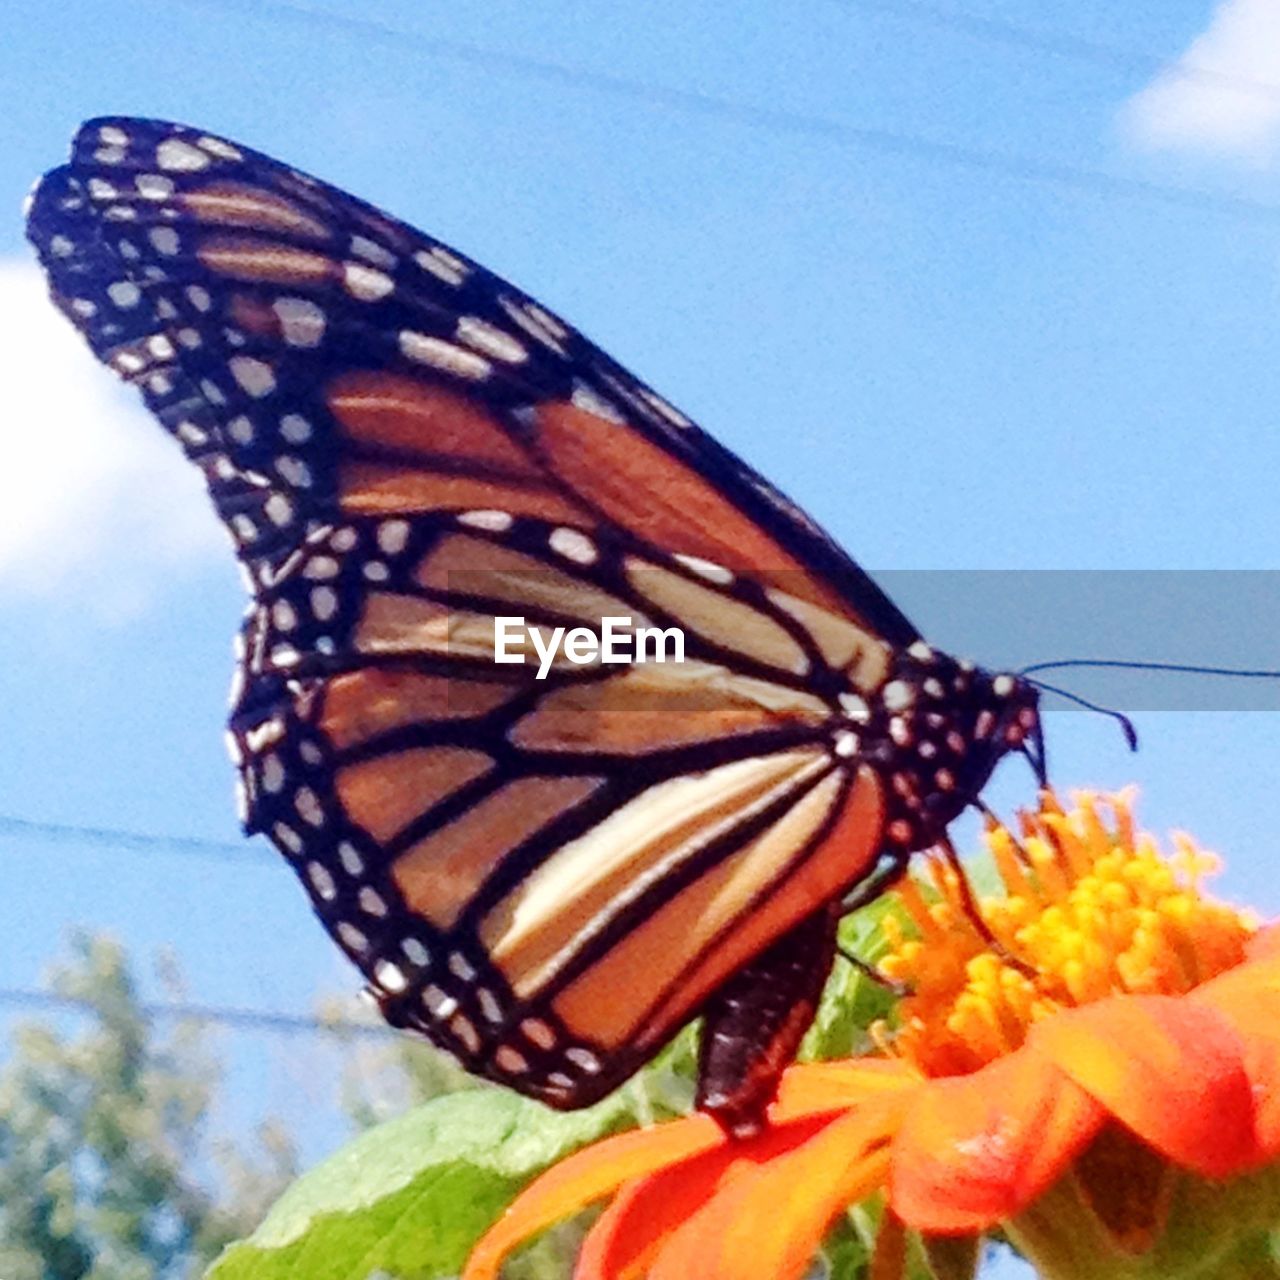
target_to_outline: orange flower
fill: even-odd
[[[932,865],[937,897],[930,906],[914,884],[902,892],[918,937],[890,925],[893,950],[884,967],[911,987],[893,1029],[879,1028],[884,1057],[793,1067],[785,1076],[764,1134],[733,1142],[702,1114],[607,1139],[561,1162],[527,1188],[476,1247],[462,1280],[491,1280],[507,1252],[530,1235],[589,1204],[612,1198],[586,1239],[575,1273],[580,1280],[798,1279],[838,1213],[878,1190],[887,1198],[879,1275],[898,1275],[902,1224],[928,1235],[975,1235],[999,1224],[1047,1276],[1265,1275],[1269,1267],[1231,1272],[1227,1265],[1280,1218],[1280,926],[1259,933],[1250,917],[1204,896],[1200,882],[1215,862],[1181,836],[1170,859],[1133,831],[1128,796],[1109,797],[1110,824],[1090,796],[1064,814],[1050,796],[1024,826],[1021,843],[999,826],[987,835],[1007,895],[979,906],[994,948],[972,926],[949,868]]]

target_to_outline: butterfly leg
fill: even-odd
[[[790,1062],[813,1018],[835,955],[837,927],[842,908],[837,902],[812,915],[783,936],[720,988],[705,1006],[700,1047],[696,1106],[714,1117],[731,1137],[746,1139],[765,1128],[765,1108],[774,1098],[781,1073]]]
[[[944,836],[937,844],[955,874],[962,907],[966,917],[987,948],[1005,964],[1026,976],[1034,979],[1038,972],[1024,961],[1012,954],[1004,944],[994,935],[981,914],[970,883],[954,845],[949,838]]]
[[[901,999],[913,994],[914,989],[911,985],[890,977],[871,963],[863,959],[844,946],[838,944],[837,952],[843,959],[866,978],[884,990],[895,999]]]
[[[1010,840],[1013,849],[1019,860],[1026,869],[1033,871],[1034,865],[1031,858],[1022,842],[1017,838],[1010,826],[1000,819],[998,815],[978,795],[969,800],[970,806],[976,810],[984,819],[989,827],[999,827],[1005,830]]]
[[[895,885],[906,873],[910,858],[895,852],[883,854],[877,868],[849,891],[839,905],[840,916],[847,915],[878,899]],[[837,945],[837,953],[856,969],[895,998],[902,998],[912,993],[910,987],[890,977],[843,946]]]

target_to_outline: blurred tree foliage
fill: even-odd
[[[227,1244],[250,1234],[297,1173],[291,1138],[269,1124],[243,1142],[213,1136],[211,1118],[225,1082],[223,1065],[211,1052],[206,1022],[153,1022],[140,1000],[128,959],[118,943],[85,933],[74,939],[71,958],[52,972],[49,989],[84,1009],[17,1024],[7,1056],[0,1060],[0,1280],[195,1280]],[[367,1129],[443,1095],[495,1088],[468,1076],[428,1045],[405,1037],[369,1038],[350,1029],[350,1003],[328,1000],[319,1015],[343,1044],[344,1070],[336,1101],[356,1129]],[[866,1049],[867,1026],[886,1011],[889,997],[857,968],[836,966],[822,1009],[805,1044],[804,1056],[842,1055]],[[685,1113],[692,1101],[697,1039],[689,1027],[617,1095],[616,1123],[643,1124]],[[506,1266],[507,1280],[565,1280],[592,1212],[549,1230]],[[858,1280],[866,1275],[875,1208],[855,1208],[833,1231],[813,1273],[834,1280]],[[845,928],[845,943],[874,959],[876,905]],[[363,1251],[382,1206],[377,1201],[351,1206],[352,1247]],[[491,1181],[508,1186],[522,1156],[502,1151]],[[424,1179],[449,1163],[449,1150],[423,1150]],[[168,964],[160,975],[175,1003],[185,998],[177,972]],[[251,1274],[274,1275],[271,1248],[250,1265]],[[928,1274],[928,1268],[912,1265],[912,1277]],[[320,1214],[316,1229],[334,1229]],[[530,1145],[528,1132],[512,1139]]]
[[[191,1022],[155,1026],[142,1007],[124,948],[107,938],[85,933],[73,938],[71,957],[50,974],[49,991],[82,1004],[84,1010],[16,1023],[0,1071],[0,1276],[5,1280],[182,1280],[199,1275],[225,1244],[248,1233],[297,1172],[290,1138],[267,1124],[246,1147],[210,1135],[210,1116],[223,1080],[223,1068],[210,1049],[208,1027]],[[182,998],[181,983],[171,964],[163,964],[161,976],[174,999]]]

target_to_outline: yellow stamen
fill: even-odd
[[[924,888],[910,880],[897,889],[908,927],[890,918],[885,931],[891,949],[880,967],[912,990],[900,1004],[893,1051],[931,1076],[969,1072],[1021,1045],[1032,1022],[1064,1008],[1123,992],[1181,994],[1239,962],[1257,921],[1249,914],[1205,896],[1202,883],[1219,870],[1218,860],[1178,832],[1172,854],[1162,854],[1154,838],[1134,830],[1132,790],[1108,796],[1077,795],[1069,812],[1046,794],[1037,813],[1020,815],[1020,839],[1000,825],[987,830],[986,842],[1007,893],[977,903],[983,922],[1005,953],[990,948],[971,919],[952,869],[941,859],[930,859]],[[1011,955],[1029,968],[1029,974],[1007,962]],[[878,1040],[887,1044],[888,1033],[880,1028]]]

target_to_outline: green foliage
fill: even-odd
[[[194,1172],[208,1153],[207,1117],[221,1077],[218,1066],[207,1053],[201,1029],[183,1024],[161,1037],[141,1009],[123,950],[108,939],[83,935],[73,940],[73,959],[52,974],[52,991],[86,1005],[86,1014],[17,1026],[9,1059],[0,1073],[0,1275],[5,1280],[172,1280],[197,1274],[225,1243],[251,1227],[265,1204],[289,1181],[294,1165],[291,1145],[278,1132],[263,1133],[261,1149],[250,1158],[225,1148],[223,1186],[212,1188]]]
[[[848,1057],[870,1052],[868,1030],[874,1022],[889,1016],[895,998],[888,989],[843,957],[838,956],[813,1023],[802,1044],[799,1056],[802,1060],[819,1060]],[[901,912],[892,899],[882,897],[842,921],[839,934],[840,947],[865,965],[874,966],[883,955],[884,947],[881,925],[886,915]]]
[[[582,1112],[559,1114],[508,1092],[487,1089],[458,1092],[434,1100],[357,1138],[338,1154],[295,1183],[248,1240],[228,1250],[209,1273],[209,1280],[366,1280],[370,1275],[422,1280],[455,1276],[477,1238],[528,1180],[572,1150],[631,1122],[631,1112],[622,1094]]]

